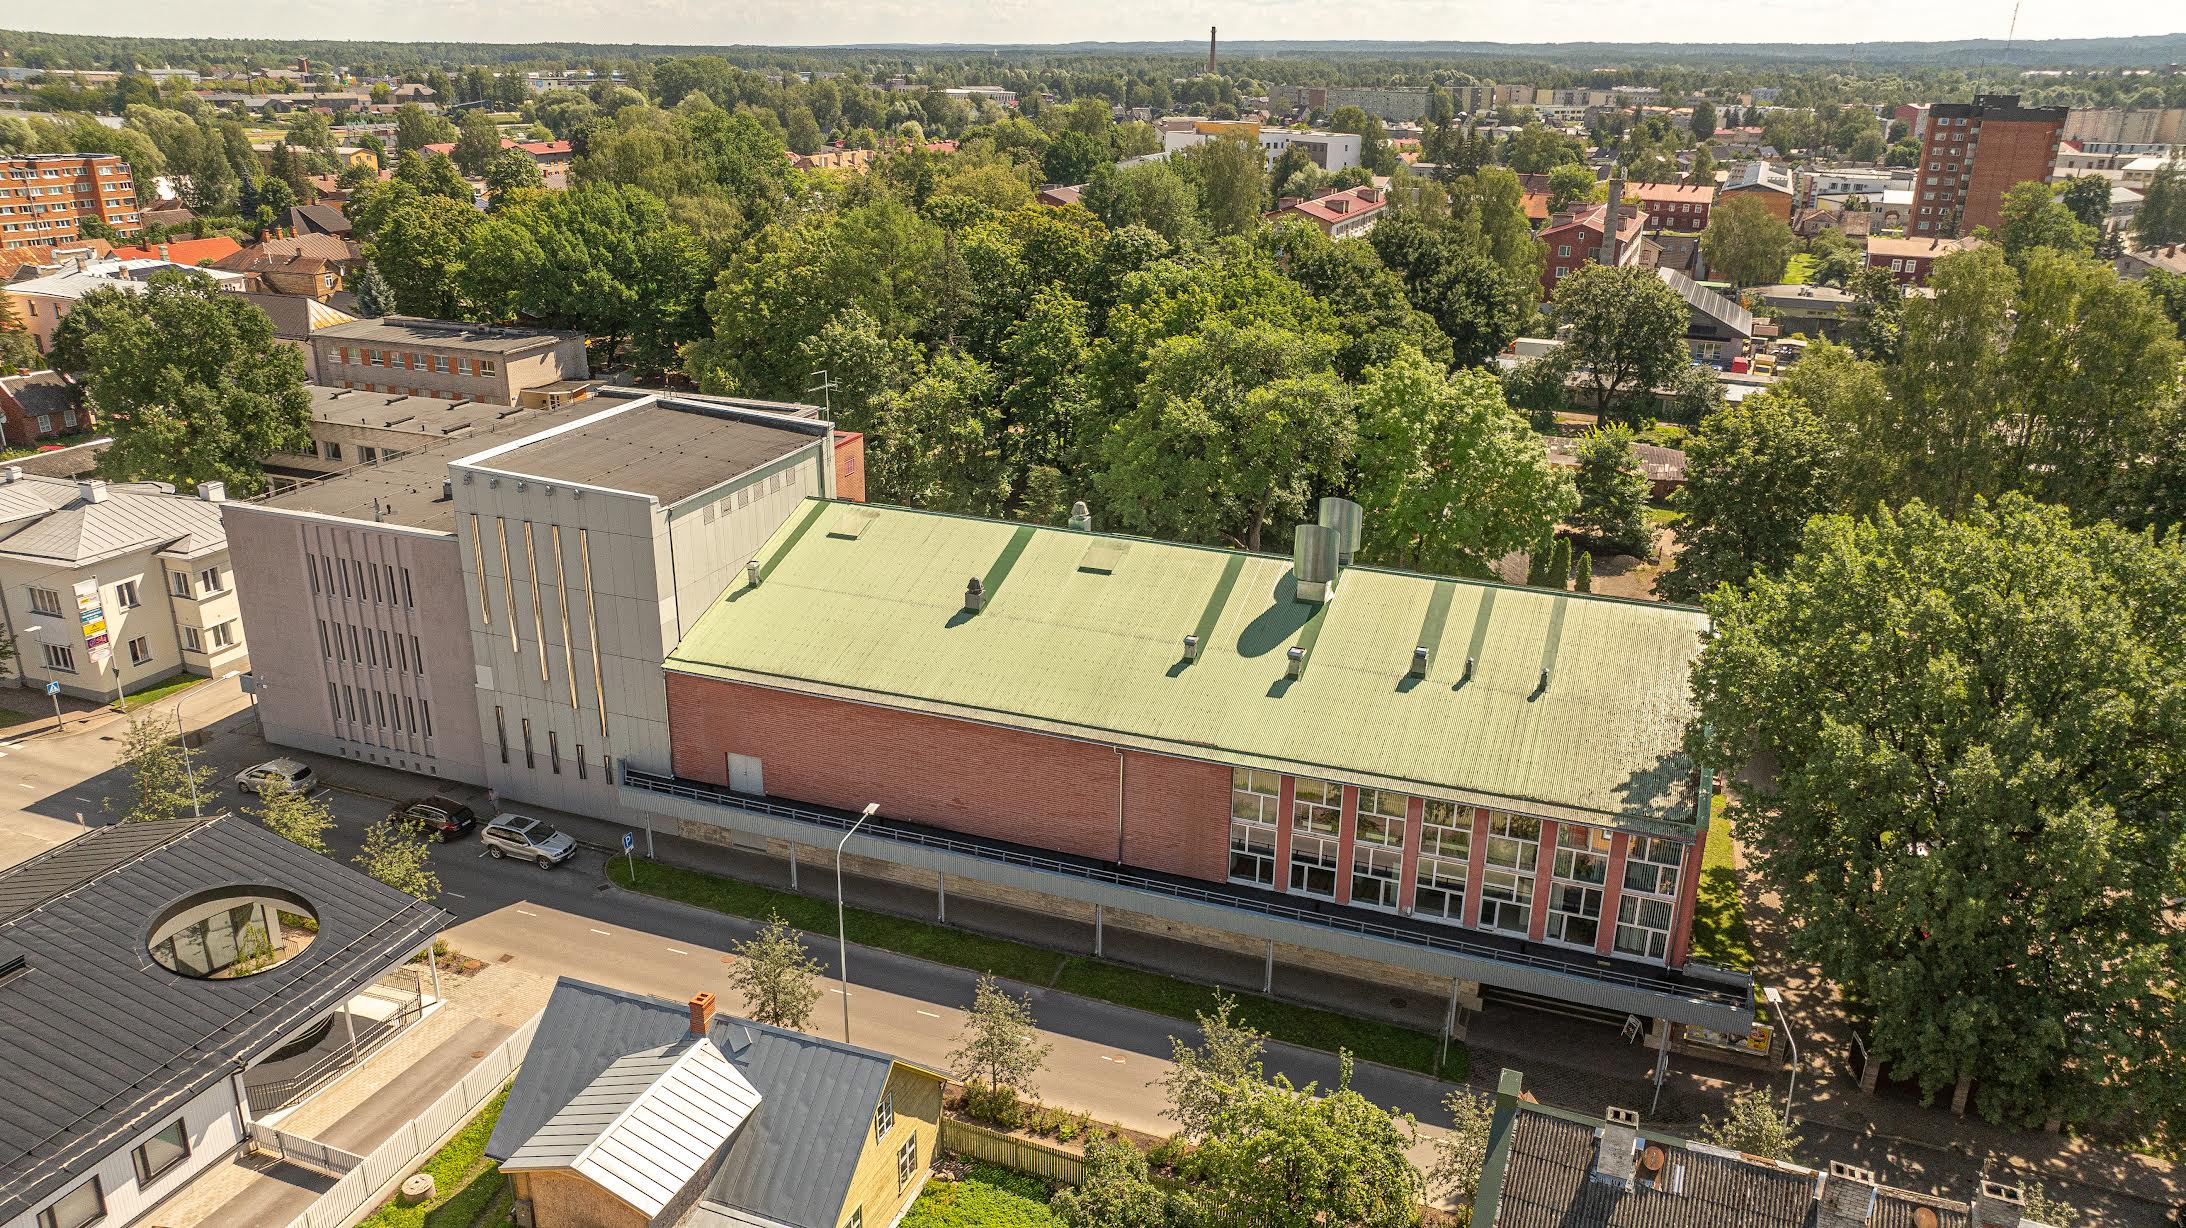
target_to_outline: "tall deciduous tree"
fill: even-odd
[[[1484,575],[1491,561],[1544,539],[1578,504],[1570,479],[1548,463],[1544,449],[1523,418],[1508,407],[1496,376],[1478,368],[1450,373],[1409,350],[1369,373],[1359,396],[1358,497],[1367,510],[1363,554],[1386,565],[1471,575]]]
[[[2186,161],[2175,153],[2159,166],[2143,190],[2143,200],[2135,215],[2133,237],[2137,248],[2150,249],[2186,241]]]
[[[309,401],[302,359],[293,349],[274,343],[270,319],[256,306],[193,272],[157,273],[140,294],[105,288],[87,293],[61,323],[51,355],[54,365],[78,378],[115,440],[101,459],[101,472],[120,480],[164,480],[186,489],[201,481],[222,480],[233,494],[252,494],[264,488],[263,459],[271,452],[301,450],[308,446]]]
[[[1462,1087],[1453,1088],[1442,1101],[1453,1122],[1448,1131],[1434,1139],[1435,1161],[1427,1176],[1427,1191],[1469,1211],[1488,1156],[1494,1103]]]
[[[277,781],[263,787],[257,807],[245,807],[245,813],[255,818],[265,827],[293,843],[322,855],[329,852],[324,834],[336,823],[329,805],[310,794],[288,787],[285,783]]]
[[[1269,521],[1298,516],[1318,485],[1341,474],[1354,446],[1355,426],[1350,390],[1332,372],[1334,346],[1326,336],[1217,320],[1190,334],[1161,340],[1149,353],[1135,403],[1103,438],[1097,484],[1122,525],[1133,531],[1258,550]]]
[[[483,176],[488,162],[501,150],[501,134],[499,128],[482,109],[465,112],[458,126],[458,136],[449,157],[459,170],[470,176]]]
[[[1846,449],[1830,423],[1794,395],[1771,389],[1708,415],[1686,442],[1686,482],[1672,498],[1682,515],[1677,527],[1679,550],[1674,569],[1659,577],[1657,591],[1672,600],[1693,601],[1724,583],[1741,583],[1752,573],[1778,571],[1796,555],[1808,518],[1838,508]]]
[[[1748,192],[1719,203],[1712,209],[1700,243],[1710,271],[1740,286],[1761,285],[1779,282],[1798,243],[1793,233],[1758,197]]]
[[[1424,1180],[1406,1155],[1418,1137],[1413,1118],[1378,1107],[1350,1088],[1351,1058],[1345,1054],[1337,1086],[1324,1094],[1316,1086],[1294,1087],[1284,1076],[1238,1089],[1218,1111],[1203,1141],[1184,1161],[1202,1222],[1218,1228],[1313,1228],[1339,1223],[1357,1228],[1409,1228],[1419,1222]]]
[[[769,913],[767,925],[750,938],[732,945],[730,955],[724,959],[730,984],[742,997],[744,1015],[757,1022],[800,1031],[808,1027],[821,991],[818,979],[823,967],[805,948],[798,934],[778,913]]]
[[[203,764],[185,765],[178,722],[172,717],[151,714],[131,718],[123,735],[119,765],[128,773],[128,809],[122,813],[121,822],[155,821],[187,816],[193,812],[193,795],[200,800],[213,792],[213,768]]]
[[[510,149],[495,153],[486,161],[482,173],[487,187],[489,206],[499,212],[510,200],[512,194],[525,189],[542,189],[544,185],[543,175],[535,161],[520,149]]]
[[[367,828],[360,851],[352,859],[367,875],[384,884],[428,902],[438,899],[441,889],[439,877],[429,864],[430,838],[420,824],[374,823]]]
[[[2035,250],[2047,249],[2066,254],[2091,255],[2099,232],[2094,225],[2083,222],[2048,183],[2028,181],[2007,189],[2001,204],[2001,224],[1996,236],[2003,246],[2005,256],[2014,266],[2022,268]]]
[[[1575,448],[1578,466],[1574,481],[1578,502],[1570,522],[1596,549],[1647,557],[1652,555],[1652,536],[1645,514],[1650,485],[1632,451],[1633,434],[1627,426],[1620,425],[1588,431]]]
[[[958,1038],[958,1047],[947,1057],[953,1070],[967,1081],[984,1080],[990,1093],[1007,1087],[1028,1093],[1052,1046],[1040,1040],[1028,998],[1015,998],[1002,989],[993,976],[982,976],[975,986],[974,1000]]]
[[[461,314],[463,257],[470,235],[485,219],[470,205],[432,194],[408,194],[408,184],[392,190],[405,195],[388,209],[366,245],[366,256],[393,292],[395,305],[403,314],[452,319]]]
[[[1191,147],[1172,159],[1186,179],[1195,185],[1202,214],[1215,235],[1249,234],[1259,223],[1266,191],[1266,160],[1257,141],[1249,136],[1223,135]]]
[[[1797,1163],[1795,1152],[1801,1141],[1779,1110],[1773,1088],[1745,1087],[1732,1093],[1722,1117],[1706,1118],[1699,1134],[1703,1141],[1745,1154],[1758,1156],[1783,1163]]]
[[[1196,1046],[1172,1035],[1171,1069],[1154,1081],[1164,1089],[1168,1103],[1167,1116],[1177,1122],[1186,1139],[1203,1139],[1212,1128],[1224,1105],[1242,1089],[1265,1082],[1261,1059],[1266,1035],[1235,1017],[1236,998],[1217,990],[1214,1013],[1197,1012],[1200,1040]]]
[[[2186,788],[2174,750],[2186,740],[2186,631],[2176,594],[2186,571],[2186,542],[2135,535],[2105,523],[2075,528],[2066,512],[2013,495],[1950,518],[1920,502],[1868,521],[1817,519],[1792,566],[1709,598],[1714,630],[1693,672],[1697,713],[1687,744],[1696,761],[1730,772],[1755,761],[1772,765],[1731,806],[1762,884],[1782,898],[1791,948],[1865,1007],[1869,1051],[1931,1095],[1970,1086],[1972,1107],[1991,1120],[2085,1122],[2131,1111],[2145,1128],[2170,1131],[2186,1122],[2177,1053],[2186,1040],[2186,1012],[2174,991],[2186,944],[2171,908],[2186,891]]]
[[[1049,1202],[1051,1212],[1068,1228],[1167,1228],[1172,1219],[1169,1194],[1151,1181],[1146,1155],[1130,1142],[1102,1132],[1087,1141],[1084,1154],[1084,1177],[1078,1184],[1059,1187]]]
[[[1615,268],[1590,264],[1563,278],[1557,285],[1552,305],[1558,324],[1570,327],[1569,337],[1557,355],[1591,391],[1598,422],[1628,411],[1626,400],[1646,396],[1688,362],[1684,341],[1690,308],[1650,270],[1635,267]]]

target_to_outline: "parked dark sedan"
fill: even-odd
[[[399,825],[417,825],[436,840],[449,841],[470,832],[477,824],[477,817],[467,804],[451,798],[436,796],[404,803],[389,814],[389,823]]]

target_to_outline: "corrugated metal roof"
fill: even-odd
[[[0,875],[0,900],[8,900],[0,943],[28,957],[29,971],[0,985],[0,1049],[12,1071],[37,1070],[37,1079],[0,1078],[0,1223],[22,1214],[182,1104],[370,983],[449,922],[446,913],[238,818],[103,827]],[[146,946],[154,925],[175,902],[198,891],[228,887],[279,886],[307,900],[320,925],[312,944],[261,974],[205,981],[173,972],[152,960]]]
[[[711,1214],[749,1217],[692,1222],[796,1228],[833,1228],[895,1059],[888,1055],[725,1016],[716,1016],[709,1039],[765,1100],[735,1135],[706,1188],[706,1200],[718,1208]],[[485,1152],[496,1159],[509,1159],[618,1060],[647,1048],[681,1046],[689,1041],[687,1006],[566,978],[559,979]]]
[[[1364,568],[1347,570],[1331,604],[1296,602],[1289,559],[1134,539],[1107,575],[1080,569],[1089,539],[1078,532],[883,507],[852,539],[829,528],[839,506],[811,500],[761,552],[764,582],[755,590],[738,583],[704,613],[667,662],[670,670],[1029,728],[1211,760],[1521,809],[1550,818],[1691,824],[1695,799],[1681,742],[1691,711],[1687,679],[1707,618],[1696,609]],[[984,612],[962,613],[967,576],[987,586]],[[1303,677],[1286,681],[1286,648],[1306,647]],[[1432,649],[1426,677],[1408,679],[1415,646]],[[1182,662],[1182,637],[1200,636],[1199,659]]]
[[[648,1216],[658,1216],[711,1162],[761,1103],[761,1095],[708,1038],[699,1038],[630,1054],[614,1061],[503,1163],[504,1169],[573,1169]]]
[[[1590,1176],[1597,1145],[1596,1128],[1520,1106],[1492,1228],[1801,1228],[1814,1222],[1814,1176],[1680,1148],[1668,1148],[1663,1176],[1653,1184],[1637,1180],[1629,1188]]]

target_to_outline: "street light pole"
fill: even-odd
[[[33,634],[38,636],[39,645],[43,650],[45,628],[43,624],[33,624],[21,628],[9,637],[20,654],[22,636]],[[48,697],[52,702],[55,715],[55,733],[60,733],[64,727],[59,701],[59,691],[51,686],[56,680],[49,678]],[[21,662],[19,657],[18,672],[27,681],[29,677],[26,662]],[[52,672],[50,665],[47,672]]]
[[[1787,1127],[1791,1124],[1792,1110],[1800,1061],[1794,1031],[1785,1011],[1783,995],[1775,986],[1764,987],[1764,997],[1775,1012],[1790,1049],[1792,1061],[1792,1069],[1787,1091],[1786,1105],[1784,1111],[1784,1122]]]
[[[868,820],[876,815],[878,803],[868,803],[838,843],[835,861],[835,873],[838,901],[839,974],[842,984],[844,1030],[846,1043],[850,1042],[850,1014],[847,972],[847,947],[842,870],[843,849],[850,837]]]
[[[203,817],[197,787],[190,759],[187,729],[182,720],[182,709],[189,693],[185,692],[176,698],[176,723],[186,779],[189,787],[194,817]],[[225,681],[238,677],[242,671],[230,669],[216,681]]]

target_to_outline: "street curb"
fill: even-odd
[[[1170,1015],[1046,985],[1036,985],[1005,977],[995,979],[1022,986],[1027,990],[1070,997],[1079,1001],[1140,1015],[1146,1020],[1171,1026],[1195,1027],[1193,1023]],[[1097,959],[1101,962],[1151,973],[1224,993],[1265,998],[1272,1001],[1289,1001],[1251,990],[1193,980],[1170,973],[1076,952],[1055,951],[1059,957]],[[763,921],[679,900],[624,888],[603,876],[606,893],[634,895],[711,917],[731,917],[764,925]],[[1390,1073],[1429,1081],[1444,1087],[1467,1087],[1467,1083],[1451,1081],[1427,1072],[1397,1066],[1352,1054],[1351,1059],[1355,1066],[1371,1067]],[[883,948],[860,946],[865,951],[911,962],[954,973],[975,975],[988,975],[969,968]],[[1337,1052],[1268,1037],[1266,1043],[1285,1047],[1301,1053],[1341,1058]],[[1327,1011],[1326,1007],[1316,1007],[1303,1003],[1290,1004]],[[816,932],[800,929],[799,933],[812,935]],[[1455,1040],[1454,1044],[1463,1045],[1463,1040]],[[1037,947],[1044,952],[1053,948]],[[962,930],[975,935],[979,931]],[[690,867],[677,866],[682,869],[694,869]],[[815,935],[823,940],[826,935]]]

